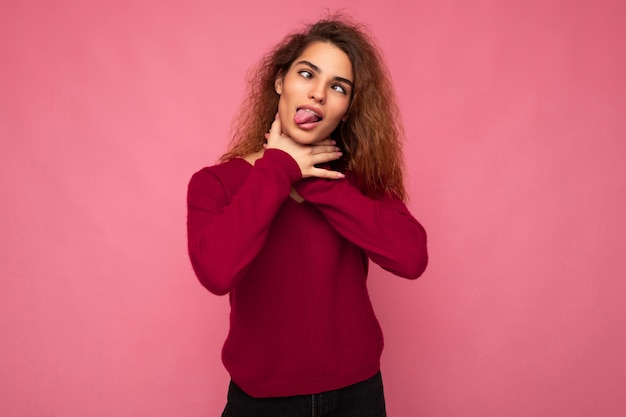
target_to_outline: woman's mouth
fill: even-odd
[[[310,125],[318,122],[322,120],[322,115],[317,111],[311,108],[306,107],[302,107],[297,109],[294,118],[294,123],[300,126],[305,127],[301,125]]]

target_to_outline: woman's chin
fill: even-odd
[[[325,139],[320,137],[320,135],[315,132],[309,131],[298,131],[292,132],[294,131],[287,132],[283,131],[283,135],[284,134],[288,136],[293,140],[298,143],[302,145],[310,145]]]

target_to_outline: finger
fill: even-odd
[[[266,141],[270,148],[273,148],[277,146],[283,135],[281,125],[278,118],[277,114],[276,117],[272,123],[269,132],[265,134]]]
[[[340,148],[336,146],[326,145],[328,146],[316,146],[311,149],[311,152],[314,156],[315,154],[328,153],[341,152]]]
[[[276,113],[275,118],[272,123],[270,129],[270,133],[274,133],[281,134],[282,132],[282,128],[279,115],[280,114]]]
[[[312,165],[322,164],[325,163],[339,159],[340,159],[343,154],[340,152],[332,151],[334,152],[327,152],[316,154],[311,155],[311,159]]]
[[[343,173],[336,171],[329,170],[321,168],[313,168],[308,174],[307,176],[328,179],[341,179],[346,177]]]

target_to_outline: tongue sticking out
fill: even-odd
[[[298,109],[296,113],[294,118],[294,122],[297,124],[303,124],[307,123],[316,122],[320,120],[320,117],[315,114],[314,113],[307,110],[302,109]]]

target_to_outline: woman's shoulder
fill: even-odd
[[[243,172],[247,173],[247,172],[251,166],[245,159],[237,157],[221,162],[217,163],[214,165],[204,167],[195,173],[194,175],[200,173],[205,174],[217,175],[215,176],[231,175]]]
[[[203,184],[208,185],[216,182],[228,189],[232,187],[238,188],[248,174],[251,166],[248,162],[241,158],[235,158],[210,166],[205,167],[194,173],[191,178],[190,185],[196,184],[201,185]]]

